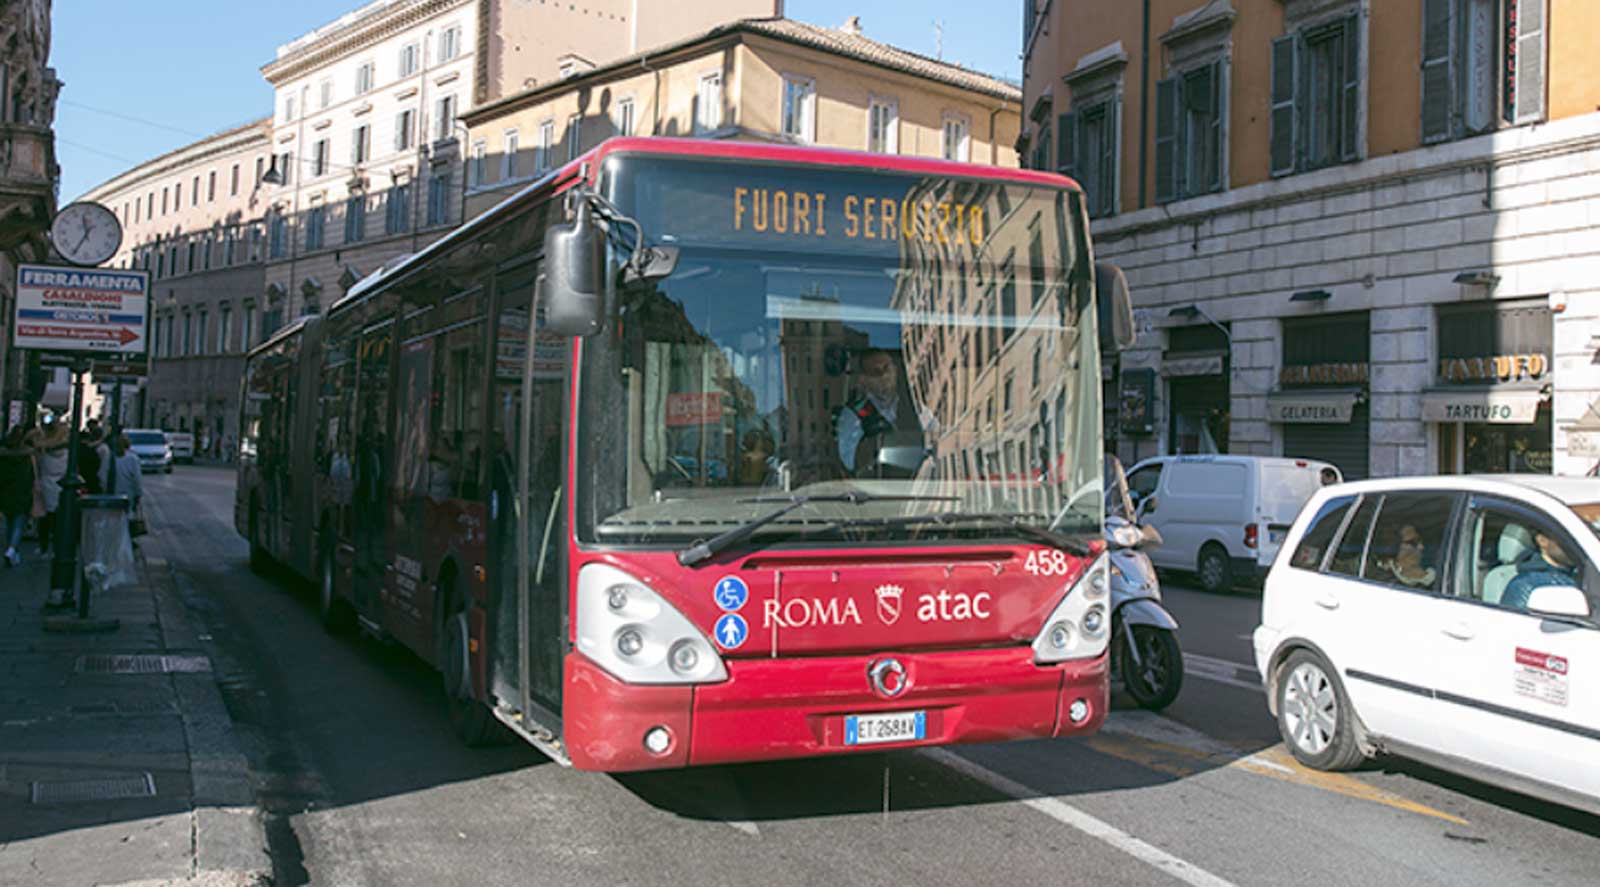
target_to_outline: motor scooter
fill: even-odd
[[[1183,680],[1183,660],[1177,636],[1179,625],[1163,605],[1156,572],[1144,549],[1162,544],[1161,536],[1155,528],[1138,524],[1139,513],[1133,508],[1121,462],[1114,456],[1107,455],[1105,469],[1106,502],[1104,532],[1110,560],[1110,599],[1113,613],[1111,651],[1113,674],[1121,678],[1126,690],[1139,706],[1152,711],[1164,709],[1177,698]]]

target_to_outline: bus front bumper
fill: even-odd
[[[670,768],[948,744],[1081,735],[1096,732],[1109,709],[1107,656],[1046,666],[1034,664],[1030,647],[999,649],[785,659],[727,660],[728,681],[695,686],[626,685],[577,652],[567,655],[563,729],[568,755],[576,768],[615,771]],[[922,712],[923,739],[852,745],[846,723],[854,715]],[[910,686],[894,700],[875,695],[867,677],[868,663],[888,655],[902,663]],[[647,749],[647,735],[657,729],[667,732],[664,752]],[[1071,719],[1074,703],[1081,701],[1079,722]]]

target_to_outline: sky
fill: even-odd
[[[54,4],[51,62],[63,84],[55,123],[62,205],[128,168],[200,138],[271,114],[272,92],[258,71],[281,45],[362,5],[366,0],[277,0],[264,4],[219,3],[214,0],[58,0]],[[858,14],[867,37],[931,56],[938,54],[938,23],[942,24],[944,59],[1012,80],[1020,79],[1021,15],[1019,3],[980,3],[932,0],[787,0],[785,14],[800,21],[833,27]],[[639,0],[643,3],[690,2],[694,0]]]

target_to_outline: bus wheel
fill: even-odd
[[[249,567],[252,572],[258,575],[266,575],[271,565],[271,559],[265,548],[260,543],[259,510],[257,502],[252,498],[248,524],[249,534]]]
[[[437,629],[436,647],[449,720],[456,735],[467,747],[479,747],[491,744],[496,735],[494,720],[486,705],[474,698],[469,655],[469,627],[465,599],[455,589],[451,582],[437,589],[446,602]]]
[[[339,634],[348,630],[354,623],[354,612],[349,603],[338,596],[336,585],[336,566],[334,554],[330,552],[323,556],[319,582],[318,611],[319,620],[329,634]]]

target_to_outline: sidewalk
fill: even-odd
[[[93,616],[119,618],[120,628],[107,634],[61,634],[44,632],[42,609],[50,564],[29,546],[28,560],[20,567],[0,570],[0,886],[85,887],[92,885],[253,885],[267,882],[271,873],[265,836],[253,803],[247,764],[201,645],[183,610],[166,562],[140,560],[145,583],[113,590],[94,600]]]

